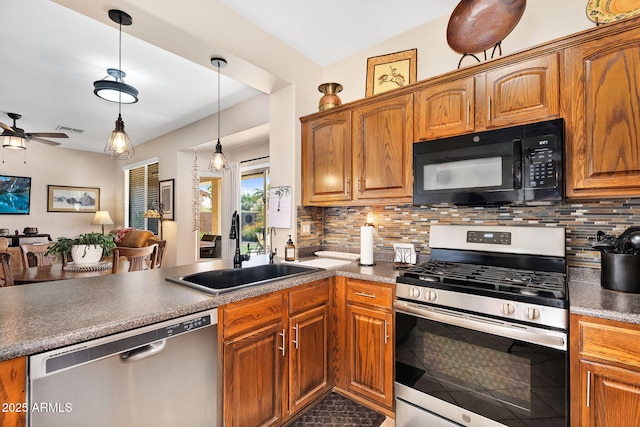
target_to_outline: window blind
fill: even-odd
[[[132,227],[140,229],[147,229],[158,235],[159,224],[157,219],[150,219],[144,218],[144,213],[147,209],[156,208],[159,197],[159,164],[156,162],[133,168],[128,170],[129,204],[128,227]]]

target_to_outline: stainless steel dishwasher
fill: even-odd
[[[215,426],[217,421],[217,310],[199,313],[47,352],[29,357],[29,425],[33,427],[110,426]]]

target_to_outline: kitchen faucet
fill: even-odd
[[[236,245],[235,254],[233,260],[233,268],[242,268],[242,262],[250,260],[250,256],[248,253],[243,255],[240,252],[240,242],[241,238],[240,233],[240,220],[238,212],[235,210],[232,216],[232,220],[231,229],[229,235],[229,239],[236,239]]]

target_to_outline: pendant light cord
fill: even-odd
[[[217,90],[218,104],[218,118],[217,116],[218,127],[217,131],[218,135],[217,142],[220,143],[220,117],[221,113],[220,96],[220,70],[221,64],[220,60],[217,61],[218,71],[218,86]]]
[[[121,74],[122,72],[121,59],[121,51],[122,29],[122,15],[120,12],[119,19],[119,61],[118,68],[120,72]],[[119,119],[121,116],[121,103],[122,91],[118,89],[118,93],[119,101],[118,99],[119,109]],[[121,81],[121,76],[120,79]]]

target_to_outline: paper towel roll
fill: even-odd
[[[374,227],[366,225],[361,227],[361,237],[360,260],[360,265],[370,266],[374,265],[373,256],[373,245]]]

